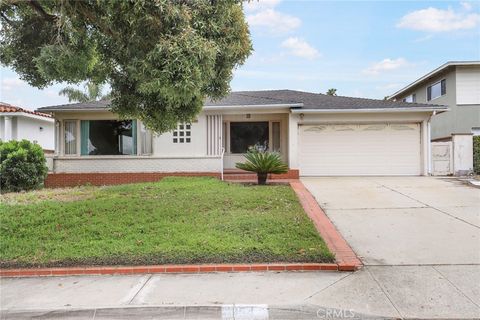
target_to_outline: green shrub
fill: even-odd
[[[480,136],[474,136],[473,139],[473,157],[474,167],[474,171],[476,174],[480,174]]]
[[[270,152],[253,148],[250,148],[245,157],[247,162],[243,163],[236,163],[236,168],[257,173],[258,180],[258,184],[262,185],[266,184],[267,175],[270,173],[279,174],[288,172],[288,165],[283,162],[279,153],[275,152]]]
[[[30,190],[42,187],[48,171],[46,164],[46,160],[42,148],[38,145],[26,140],[14,141],[4,142],[0,141],[0,192],[16,192],[24,190]]]

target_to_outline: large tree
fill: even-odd
[[[244,62],[252,50],[248,27],[239,0],[7,0],[2,0],[0,7],[0,19],[2,23],[0,34],[0,62],[12,68],[29,84],[40,89],[57,81],[75,84],[85,81],[101,84],[107,82],[111,85],[112,109],[124,117],[140,118],[149,128],[159,133],[173,129],[178,122],[192,121],[200,110],[206,97],[219,98],[228,93],[233,70]]]

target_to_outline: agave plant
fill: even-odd
[[[245,163],[236,163],[236,168],[257,173],[258,183],[260,185],[265,185],[269,173],[278,174],[284,173],[288,172],[288,165],[283,162],[279,153],[275,152],[263,151],[251,147],[245,155],[246,161]]]

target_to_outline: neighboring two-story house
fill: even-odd
[[[389,97],[390,100],[431,104],[444,105],[449,107],[450,111],[439,114],[432,117],[431,126],[431,137],[432,141],[450,140],[452,134],[469,134],[480,135],[480,61],[454,61],[448,62],[401,89]]]

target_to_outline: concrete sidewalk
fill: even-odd
[[[354,273],[340,272],[226,273],[204,274],[177,274],[122,276],[87,276],[20,278],[4,278],[0,280],[2,319],[26,319],[36,317],[43,319],[189,319],[313,319],[326,318],[327,313],[338,318],[360,319],[393,318],[439,318],[472,319],[480,317],[480,266],[370,266]]]

